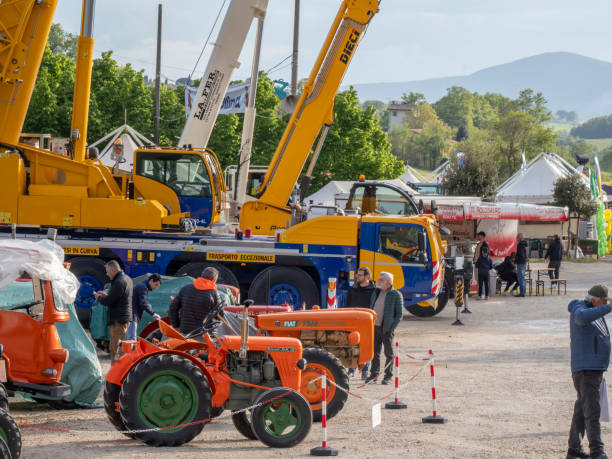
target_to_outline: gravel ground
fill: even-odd
[[[439,412],[448,421],[442,425],[421,424],[421,417],[431,414],[430,378],[424,371],[401,394],[400,399],[409,406],[406,410],[382,410],[382,425],[371,428],[371,404],[351,397],[343,411],[328,423],[328,442],[343,456],[361,457],[458,458],[496,457],[559,458],[565,454],[572,407],[575,393],[571,384],[569,361],[568,303],[570,299],[582,297],[586,290],[595,283],[611,284],[612,265],[604,261],[596,263],[564,263],[561,276],[569,279],[568,296],[514,298],[500,297],[470,302],[471,315],[462,314],[463,327],[451,326],[456,310],[451,304],[438,316],[428,319],[420,319],[407,315],[397,329],[401,352],[424,356],[428,349],[433,349],[437,358],[436,379]],[[311,448],[320,445],[320,425],[316,423],[304,442],[291,450],[275,450],[245,439],[236,431],[228,418],[207,425],[199,436],[188,444],[177,448],[153,448],[115,433],[107,420],[103,409],[63,411],[54,411],[45,405],[17,402],[10,405],[17,422],[53,427],[109,431],[101,434],[69,434],[22,428],[23,458],[139,457],[200,457],[206,453],[218,457],[307,457]],[[389,393],[390,386],[373,385],[356,391],[372,399]],[[400,365],[402,375],[406,377],[417,371],[416,363],[404,357]],[[612,444],[612,429],[609,424],[603,424],[603,442]],[[357,377],[350,380],[353,387],[362,384]],[[108,369],[108,358],[104,355],[101,362]]]

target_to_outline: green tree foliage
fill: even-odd
[[[457,156],[453,155],[450,160],[443,185],[446,194],[458,196],[478,196],[486,199],[490,199],[494,196],[498,183],[498,170],[495,162],[490,160],[490,156],[481,151],[482,146],[476,146],[471,139],[466,139],[461,146],[465,151],[464,155]]]
[[[546,106],[547,101],[544,97],[541,92],[536,93],[531,89],[525,89],[520,92],[518,99],[515,101],[519,111],[530,114],[538,123],[542,123],[551,119],[551,113]]]
[[[360,174],[364,174],[369,179],[390,179],[399,177],[403,171],[403,164],[391,152],[391,147],[387,136],[382,130],[378,122],[375,109],[371,107],[364,109],[360,106],[356,90],[352,88],[336,95],[334,113],[334,122],[329,131],[325,144],[313,173],[313,180],[310,192],[315,191],[330,180],[357,180]]]
[[[377,111],[377,116],[379,120],[379,123],[382,129],[386,131],[388,130],[389,123],[389,119],[388,104],[382,101],[378,100],[366,100],[362,105],[363,108],[366,109],[370,107],[374,107]]]
[[[454,128],[463,127],[469,133],[474,124],[474,95],[466,89],[458,86],[454,86],[447,89],[447,94],[434,104],[435,110],[440,118],[450,126]]]
[[[411,92],[408,94],[404,93],[401,98],[402,102],[403,103],[411,105],[417,105],[427,101],[424,95],[425,94],[419,93]]]
[[[604,116],[593,118],[574,128],[570,131],[570,135],[587,139],[593,139],[608,138],[612,137],[612,115]]]
[[[76,35],[64,31],[60,24],[53,24],[50,30],[47,42],[51,52],[55,55],[64,55],[76,60],[78,39]]]
[[[574,174],[567,177],[561,178],[555,181],[553,195],[555,205],[569,208],[570,216],[575,215],[578,220],[583,219],[587,220],[595,214],[597,207],[592,198],[591,190],[581,179],[580,175]],[[571,224],[568,224],[568,240],[570,240],[570,232]]]

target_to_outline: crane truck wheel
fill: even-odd
[[[91,308],[95,301],[94,292],[101,290],[108,281],[104,267],[105,263],[102,259],[88,257],[78,257],[67,260],[71,263],[70,271],[76,276],[80,283],[80,285],[75,302],[77,316],[83,327],[88,330],[91,317]]]
[[[299,444],[309,433],[312,423],[312,413],[308,401],[299,393],[285,387],[275,387],[264,392],[258,397],[255,403],[260,406],[254,407],[251,421],[253,430],[258,439],[267,446],[277,448],[288,448]]]
[[[21,437],[21,433],[16,423],[8,411],[0,409],[0,438],[6,445],[10,455],[1,454],[1,457],[16,458],[20,458],[22,444]],[[0,446],[0,453],[2,450]]]
[[[178,446],[190,441],[200,433],[204,427],[204,421],[210,419],[211,405],[211,390],[206,377],[198,367],[186,358],[177,355],[161,353],[145,358],[135,365],[128,373],[123,383],[119,396],[120,414],[125,426],[131,430],[138,430],[167,427],[163,430],[134,433],[134,437],[152,446]],[[168,427],[179,426],[175,428]]]
[[[177,276],[187,275],[196,278],[201,276],[203,270],[207,267],[213,267],[219,271],[219,277],[216,283],[222,284],[226,284],[239,287],[238,281],[234,273],[228,268],[222,264],[202,262],[190,262],[179,268],[175,274]]]
[[[435,310],[428,302],[423,302],[411,305],[406,307],[409,312],[415,316],[420,317],[432,317],[440,313],[444,309],[448,302],[449,298],[449,291],[448,286],[445,281],[444,284],[438,295],[438,305]]]
[[[332,418],[341,411],[347,400],[348,394],[329,382],[330,381],[347,390],[349,389],[349,377],[344,367],[338,358],[326,350],[318,348],[305,348],[303,351],[303,357],[307,362],[306,366],[302,372],[302,386],[300,392],[310,404],[313,414],[313,421],[320,422],[322,417],[321,386],[321,380],[310,382],[320,377],[323,369],[326,373],[328,379],[326,396],[327,400],[327,417]]]
[[[103,396],[104,407],[108,418],[111,424],[119,431],[124,431],[128,430],[124,423],[118,410],[117,409],[119,399],[119,395],[121,390],[121,386],[106,381]],[[130,434],[123,434],[130,438],[134,438],[134,436]]]
[[[255,440],[257,439],[252,427],[251,420],[251,413],[246,411],[241,412],[232,414],[232,421],[234,425],[238,432],[248,439]]]
[[[291,305],[295,308],[299,308],[304,301],[308,308],[320,303],[319,289],[310,276],[300,268],[290,267],[271,266],[259,272],[250,285],[248,293],[248,297],[254,300],[256,304],[282,305],[287,304]]]

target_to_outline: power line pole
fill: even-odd
[[[154,141],[155,145],[159,145],[160,135],[160,92],[161,62],[162,16],[162,4],[158,4],[158,17],[157,40],[156,70],[155,93],[155,103],[154,126]]]
[[[291,95],[297,96],[298,92],[298,57],[299,35],[300,2],[300,0],[295,0],[294,19],[293,49],[292,58],[292,64],[291,87]]]

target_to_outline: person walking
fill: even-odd
[[[100,291],[95,292],[94,296],[98,302],[108,308],[108,324],[110,331],[110,335],[109,350],[111,358],[111,366],[116,361],[119,341],[124,340],[128,326],[132,319],[132,303],[133,285],[130,277],[124,273],[117,261],[111,260],[105,264],[105,270],[107,275],[111,282],[108,292]]]
[[[170,305],[169,314],[172,326],[180,329],[182,334],[187,334],[201,327],[204,319],[210,310],[222,304],[223,302],[217,290],[216,283],[219,273],[217,269],[212,267],[206,267],[203,271],[201,277],[197,278],[190,284],[183,286]]]
[[[346,307],[357,307],[370,308],[370,306],[372,295],[377,285],[371,280],[371,270],[367,267],[360,267],[357,271],[354,284],[347,294]],[[367,379],[367,376],[369,368],[369,362],[364,365],[361,371],[363,380]],[[348,372],[349,376],[352,376],[356,371],[351,367]]]
[[[146,311],[149,315],[153,316],[154,320],[159,320],[160,316],[154,312],[151,304],[148,299],[148,293],[157,289],[162,284],[162,279],[160,275],[156,273],[151,275],[144,281],[137,284],[133,287],[132,302],[132,319],[127,330],[126,336],[126,340],[131,340],[133,341],[137,339],[137,331],[138,325],[142,318],[144,312]]]
[[[561,241],[558,235],[555,235],[552,241],[547,250],[544,258],[549,260],[548,269],[549,267],[549,276],[551,280],[555,279],[559,279],[559,272],[563,254],[563,250],[562,246]]]
[[[489,256],[489,250],[488,246],[482,247],[481,253],[479,257],[476,262],[476,266],[478,271],[478,294],[481,300],[488,299],[489,297],[489,275],[490,271],[493,267],[491,258]]]
[[[378,279],[377,286],[372,294],[370,306],[376,313],[376,317],[374,331],[374,356],[371,363],[370,376],[366,379],[366,383],[377,380],[379,374],[380,366],[381,349],[384,347],[384,353],[386,359],[382,384],[389,384],[392,378],[393,346],[392,342],[395,330],[402,318],[403,312],[403,298],[401,292],[393,288],[393,274],[386,272],[381,272]]]
[[[600,414],[600,387],[602,383],[603,373],[608,369],[610,358],[610,334],[604,316],[611,312],[608,295],[608,288],[602,285],[595,285],[588,292],[584,300],[574,300],[569,303],[568,310],[570,314],[570,339],[572,380],[577,393],[569,435],[567,459],[578,458],[607,459],[601,437]],[[581,442],[585,432],[589,443],[590,455],[582,450]]]
[[[517,273],[517,277],[519,285],[519,294],[514,297],[525,297],[526,289],[526,281],[525,277],[526,271],[526,267],[528,260],[528,247],[527,243],[524,239],[522,233],[518,233],[517,238],[516,265]]]
[[[497,270],[499,277],[502,281],[506,282],[506,287],[503,292],[504,295],[512,294],[516,289],[519,285],[516,271],[515,259],[516,261],[516,252],[512,252],[509,257],[508,255],[502,263],[495,268]]]

